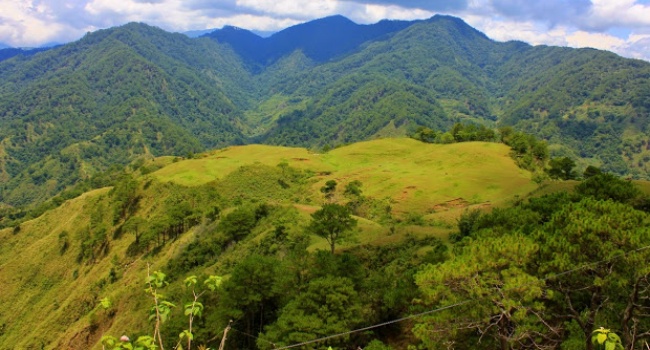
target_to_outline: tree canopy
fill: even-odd
[[[327,240],[330,246],[331,253],[334,254],[336,244],[340,242],[351,235],[357,224],[357,220],[352,217],[351,212],[349,208],[335,203],[324,204],[320,210],[318,210],[311,215],[312,220],[307,228],[308,231]]]

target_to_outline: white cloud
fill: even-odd
[[[634,28],[641,28],[650,26],[650,5],[646,4],[642,4],[635,0],[592,0],[593,6],[586,20],[584,21],[587,28],[600,29],[618,26],[622,26]]]
[[[302,2],[293,0],[0,0],[0,41],[15,46],[34,46],[52,41],[65,42],[79,38],[87,31],[119,25],[133,21],[144,22],[171,31],[197,30],[232,25],[254,30],[275,31],[309,20],[341,13],[358,23],[374,23],[383,19],[396,19],[409,20],[429,18],[438,11],[458,16],[497,41],[518,40],[538,44],[607,49],[628,57],[650,59],[648,44],[650,32],[650,3],[644,0],[549,0],[542,2],[522,0],[315,0]]]
[[[276,31],[282,29],[301,23],[301,21],[288,18],[276,18],[268,16],[244,15],[237,15],[232,17],[212,18],[207,18],[203,21],[194,21],[186,27],[179,30],[186,31],[194,29],[220,28],[226,25],[231,25],[251,30],[268,31]]]
[[[237,0],[237,5],[243,8],[247,8],[263,12],[263,13],[286,17],[303,18],[307,19],[318,18],[336,14],[340,4],[339,1],[333,0],[309,1],[281,0],[268,1],[252,0]]]
[[[625,44],[616,50],[616,52],[626,57],[641,59],[648,61],[650,61],[650,34],[646,34],[642,35],[630,35]]]
[[[369,5],[364,5],[364,13],[359,15],[363,18],[360,22],[365,23],[375,23],[383,19],[404,20],[413,20],[427,18],[433,16],[433,12],[417,8],[406,8],[398,6],[388,6],[368,4]]]
[[[625,45],[626,41],[620,38],[611,35],[600,33],[591,33],[583,31],[577,31],[567,36],[567,42],[569,46],[576,47],[589,47],[603,50],[616,51]]]
[[[567,28],[562,26],[556,26],[550,30],[546,25],[531,21],[517,21],[502,19],[502,20],[471,15],[466,18],[467,23],[479,30],[483,32],[489,37],[495,40],[499,41],[520,40],[535,45],[545,44],[549,45],[566,46]]]
[[[388,8],[394,8],[398,7],[404,9],[418,9],[424,11],[444,11],[446,12],[461,11],[467,8],[468,2],[467,0],[392,0],[340,0],[343,1],[351,2],[367,5],[376,5]]]
[[[0,3],[1,12],[0,13],[0,41],[4,42],[13,46],[33,46],[52,41],[57,40],[66,33],[68,29],[65,23],[60,23],[53,21],[53,17],[50,10],[45,4],[32,1],[12,1],[2,0]]]

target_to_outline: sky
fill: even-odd
[[[437,14],[457,16],[492,39],[499,41],[518,40],[533,44],[576,47],[590,47],[612,51],[622,56],[650,60],[650,0],[391,0],[0,0],[0,43],[15,47],[34,47],[52,43],[64,43],[76,40],[88,32],[132,22],[142,22],[174,32],[220,28],[226,24],[257,31],[277,31],[296,24],[323,17],[339,14],[361,24],[375,23],[383,19],[397,19],[406,20],[425,19]]]

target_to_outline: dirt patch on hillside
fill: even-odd
[[[305,161],[310,161],[310,159],[306,158],[292,158],[292,160],[304,162]]]
[[[467,207],[471,204],[469,202],[461,197],[454,199],[441,203],[434,205],[431,209],[432,212],[447,211],[452,209],[463,208]]]
[[[395,200],[399,202],[406,201],[410,196],[417,188],[416,186],[406,186],[402,191],[395,199]]]
[[[446,211],[471,207],[474,209],[485,209],[491,207],[491,203],[489,201],[481,203],[476,204],[472,204],[463,198],[459,197],[442,203],[437,204],[430,208],[429,212],[432,213]]]
[[[86,327],[79,332],[72,336],[66,344],[61,344],[57,347],[58,349],[81,350],[89,349],[99,342],[102,336],[111,326],[113,322],[113,318],[109,316],[103,316],[96,322]]]
[[[300,204],[293,204],[294,207],[300,211],[305,212],[311,214],[315,212],[321,208],[317,206],[306,205]]]

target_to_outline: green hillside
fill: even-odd
[[[81,40],[29,56],[20,55],[0,62],[0,224],[0,349],[104,349],[101,337],[128,335],[132,341],[155,332],[150,313],[154,301],[145,281],[157,271],[167,274],[155,297],[175,304],[158,333],[166,349],[173,349],[192,326],[193,349],[217,348],[227,326],[232,326],[225,349],[274,349],[309,341],[312,349],[433,349],[453,347],[467,349],[594,349],[591,332],[601,326],[619,335],[626,349],[638,349],[650,342],[650,267],[650,187],[647,164],[650,159],[650,64],[601,51],[495,42],[455,17],[436,16],[428,20],[361,27],[339,17],[294,27],[270,41],[240,31],[237,46],[219,41],[219,35],[193,39],[139,23],[90,33]],[[333,23],[346,23],[346,30],[373,30],[357,33],[330,50],[313,45],[308,30],[343,34],[325,29]],[[544,168],[573,162],[578,166],[566,172],[568,181],[548,180]],[[199,300],[204,308],[189,326],[185,307]],[[467,142],[470,132],[505,142]],[[222,277],[221,285],[210,291],[203,282],[213,275]],[[274,41],[283,44],[258,53],[254,48]],[[183,281],[196,275],[194,287]],[[302,44],[292,47],[294,35]]]
[[[535,185],[530,180],[530,173],[518,168],[508,155],[509,149],[504,144],[471,142],[448,145],[426,144],[407,138],[397,138],[362,142],[339,148],[326,153],[313,153],[304,149],[255,145],[231,147],[209,153],[201,158],[172,164],[154,173],[158,179],[188,186],[200,185],[223,178],[242,166],[257,165],[275,166],[284,163],[291,167],[315,174],[311,187],[315,193],[328,180],[335,180],[343,186],[355,180],[362,181],[364,194],[374,198],[387,200],[392,205],[394,213],[421,213],[433,212],[435,206],[445,202],[458,199],[473,204],[495,203],[500,204],[516,195],[522,195],[534,189]],[[247,196],[246,190],[239,195]]]
[[[450,341],[476,348],[493,349],[502,337],[515,349],[523,349],[515,335],[489,331],[485,338],[472,329],[486,326],[506,308],[509,313],[530,310],[544,318],[508,316],[509,324],[520,332],[543,332],[544,338],[531,338],[536,345],[584,346],[586,337],[598,324],[618,325],[632,288],[639,288],[639,299],[647,295],[646,250],[649,219],[647,183],[641,183],[645,196],[633,183],[608,175],[596,175],[582,182],[549,182],[538,186],[531,181],[531,174],[517,167],[503,144],[478,142],[429,145],[406,137],[356,143],[324,153],[314,153],[305,149],[262,145],[233,146],[196,155],[193,159],[166,157],[150,160],[134,171],[121,174],[114,187],[94,190],[68,201],[37,218],[0,231],[0,309],[20,311],[20,318],[11,312],[0,313],[0,349],[101,349],[101,337],[127,335],[133,340],[152,333],[154,323],[148,320],[153,300],[144,292],[146,275],[158,270],[166,273],[169,285],[161,287],[162,298],[177,304],[161,329],[166,348],[173,348],[187,324],[182,305],[192,301],[192,291],[183,285],[184,278],[195,274],[199,283],[212,275],[224,276],[220,288],[200,294],[203,312],[194,322],[194,346],[218,347],[224,328],[233,320],[226,349],[264,349],[301,342],[387,322],[461,301],[467,303],[450,312],[430,315],[314,344],[314,348],[380,345],[402,348],[408,345],[433,347]],[[330,253],[330,244],[311,230],[316,213],[333,204],[348,209],[357,225]],[[425,329],[446,324],[458,329],[432,334]],[[597,293],[597,304],[583,302],[586,293]],[[630,328],[622,334],[629,343],[638,328]],[[630,306],[634,315],[644,312],[643,306]],[[556,281],[554,274],[570,278]],[[542,283],[549,294],[539,293]]]
[[[270,127],[265,137],[257,138],[273,144],[322,145],[337,145],[382,134],[387,128],[403,134],[413,130],[416,124],[446,131],[455,121],[469,121],[488,125],[513,126],[548,141],[553,156],[569,156],[578,160],[582,167],[593,164],[608,171],[647,178],[647,141],[649,118],[646,98],[650,66],[647,62],[625,59],[604,51],[540,46],[534,47],[518,42],[499,43],[493,41],[454,17],[436,16],[430,20],[415,24],[395,34],[387,40],[368,43],[357,52],[337,61],[288,74],[280,79],[269,77],[270,98],[294,102],[280,105],[287,111],[276,110],[267,112],[268,117],[277,120],[276,127]],[[283,87],[281,96],[277,96],[278,86]]]
[[[156,172],[134,178],[126,175],[113,190],[106,188],[86,193],[35,219],[0,232],[0,279],[1,307],[22,309],[19,321],[10,312],[0,315],[2,349],[26,348],[43,344],[48,349],[97,347],[101,335],[146,330],[147,301],[140,288],[148,264],[171,273],[208,272],[226,274],[246,256],[260,250],[279,224],[285,226],[291,240],[300,238],[311,214],[326,202],[348,203],[358,201],[355,211],[361,230],[356,241],[340,246],[345,250],[368,244],[384,245],[411,239],[426,242],[434,237],[445,239],[453,229],[457,217],[467,208],[481,208],[504,205],[517,196],[524,196],[535,188],[528,172],[518,169],[508,155],[507,146],[491,143],[467,143],[448,145],[424,144],[411,139],[385,139],[349,145],[320,155],[304,149],[256,145],[230,147],[202,154],[195,159],[176,161],[161,159],[155,162],[168,164]],[[196,252],[193,241],[214,242],[224,235],[223,228],[209,218],[214,207],[220,208],[222,221],[231,212],[265,204],[268,212],[242,241],[213,251],[214,257],[197,265],[185,260],[185,252]],[[319,190],[327,180],[335,180],[338,185],[333,197],[327,200]],[[344,194],[345,185],[355,180],[361,181],[361,197]],[[309,238],[309,251],[328,247],[323,238]],[[114,309],[110,314],[97,306],[104,296],[113,300]]]
[[[5,205],[18,206],[41,202],[113,166],[162,155],[184,156],[221,146],[258,143],[311,148],[332,147],[374,138],[410,135],[419,126],[446,131],[456,122],[473,122],[493,127],[509,125],[548,141],[553,156],[568,156],[577,159],[580,169],[592,164],[608,171],[647,179],[649,110],[647,100],[650,63],[626,59],[604,51],[537,46],[516,42],[495,42],[457,18],[436,15],[427,21],[403,22],[383,22],[375,28],[353,25],[343,18],[318,22],[318,30],[343,20],[353,30],[378,29],[373,35],[360,34],[330,51],[337,54],[321,61],[310,58],[313,52],[291,51],[291,44],[265,64],[251,63],[249,48],[262,38],[251,35],[240,38],[241,45],[229,45],[207,37],[192,39],[138,23],[91,33],[78,41],[30,56],[19,56],[0,62],[0,199]],[[289,45],[292,37],[309,38],[311,25],[293,27],[275,40]],[[339,31],[321,31],[335,35]]]
[[[95,32],[78,41],[33,57],[6,61],[0,66],[0,113],[3,117],[0,126],[0,175],[3,180],[1,197],[4,203],[25,204],[46,199],[79,180],[106,169],[113,164],[125,164],[136,158],[174,154],[184,155],[213,147],[243,142],[243,137],[236,126],[240,107],[248,105],[250,97],[244,87],[248,74],[241,66],[236,56],[209,40],[192,40],[180,34],[172,34],[141,24],[130,24],[123,27]]]

